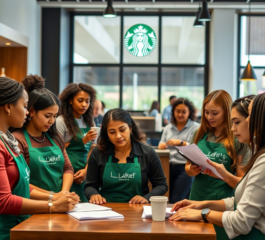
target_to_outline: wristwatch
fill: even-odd
[[[50,191],[49,200],[49,202],[52,202],[52,198],[54,193],[53,191]]]
[[[49,212],[50,214],[51,212],[51,208],[53,205],[53,203],[52,202],[48,202]]]
[[[184,141],[182,140],[181,139],[180,146],[182,146]]]
[[[202,210],[201,213],[202,218],[205,223],[208,223],[207,216],[210,212],[211,210],[208,208],[206,208]]]

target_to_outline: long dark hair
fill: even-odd
[[[251,94],[253,95],[244,96],[246,97],[239,98],[233,102],[232,106],[232,110],[234,107],[240,114],[241,115],[246,118],[249,116],[248,108],[251,101],[254,99],[255,95]]]
[[[160,112],[160,105],[158,101],[153,101],[151,107],[149,111],[149,115],[153,109],[159,110],[157,111]]]
[[[109,145],[112,144],[109,140],[107,132],[107,128],[110,120],[119,121],[121,121],[128,124],[128,126],[132,128],[132,138],[136,141],[142,142],[145,138],[144,134],[141,133],[141,132],[128,112],[120,108],[116,108],[111,110],[110,110],[104,115],[100,132],[97,144],[99,150],[105,153]]]
[[[0,77],[0,106],[4,106],[6,104],[10,103],[15,105],[20,98],[21,98],[23,94],[24,86],[20,83],[12,79],[5,77]]]
[[[249,128],[250,138],[250,144],[252,153],[252,157],[248,163],[243,169],[246,172],[250,170],[255,162],[261,155],[265,153],[265,124],[264,126],[265,120],[265,93],[258,95],[254,98],[253,102],[252,109],[250,116]]]
[[[171,123],[176,124],[177,124],[177,121],[174,114],[175,110],[175,109],[178,105],[183,104],[188,107],[188,108],[190,112],[189,116],[188,118],[193,121],[196,119],[196,109],[193,104],[192,102],[187,99],[183,98],[179,98],[175,101],[174,102],[172,106],[171,115]]]
[[[59,100],[56,95],[49,90],[45,88],[45,81],[41,76],[35,75],[26,75],[22,81],[22,83],[24,86],[29,96],[28,108],[30,112],[31,107],[32,108],[37,112],[43,110],[51,106],[58,105],[60,108],[60,104]],[[62,149],[64,146],[64,144],[57,131],[56,126],[56,122],[54,122],[54,124],[49,128],[50,129],[46,132],[59,143]],[[23,127],[25,128],[29,122],[29,119],[27,119]]]
[[[91,86],[87,84],[83,83],[75,84],[77,83],[72,83],[67,86],[59,96],[59,101],[60,99],[61,103],[60,115],[62,115],[64,119],[64,121],[69,132],[73,137],[75,140],[77,133],[81,131],[75,121],[75,117],[74,119],[72,104],[71,106],[70,101],[71,100],[76,96],[78,92],[82,91],[87,92],[90,96],[90,104],[88,110],[82,115],[85,122],[86,123],[87,123],[89,127],[92,127],[94,122],[93,113],[94,104],[96,97],[96,90]]]

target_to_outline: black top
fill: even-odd
[[[166,180],[159,157],[152,147],[146,145],[142,143],[132,140],[132,148],[130,154],[127,158],[127,163],[134,163],[134,156],[137,156],[141,167],[142,187],[143,197],[149,201],[150,196],[163,196],[167,192],[168,188]],[[109,155],[112,155],[112,163],[118,163],[119,159],[115,158],[114,145],[110,144],[105,153],[100,152],[97,147],[94,148],[89,158],[85,189],[85,194],[88,200],[89,200],[92,195],[99,194],[99,189],[102,185],[103,174],[107,160],[108,162]],[[153,189],[149,193],[148,180],[149,178]]]

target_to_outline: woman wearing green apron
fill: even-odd
[[[94,148],[89,158],[85,189],[85,194],[90,203],[101,204],[108,202],[135,203],[148,203],[150,196],[162,196],[167,192],[168,188],[160,160],[153,148],[142,143],[143,137],[135,123],[127,111],[120,109],[112,109],[105,114],[103,120],[97,147]],[[149,192],[148,181],[150,181],[153,188]]]
[[[44,81],[40,76],[34,75],[29,75],[24,78],[22,82],[29,95],[29,102],[28,106],[29,112],[29,116],[22,130],[17,130],[14,134],[18,141],[22,153],[31,170],[31,176],[30,181],[31,187],[38,190],[46,193],[53,192],[58,195],[62,195],[65,191],[69,192],[71,186],[73,181],[73,169],[64,148],[64,143],[58,134],[56,129],[55,122],[59,109],[59,101],[55,94],[44,88]]]
[[[87,202],[84,192],[85,178],[87,170],[87,162],[89,153],[92,149],[92,141],[97,137],[97,133],[90,129],[90,128],[94,126],[93,115],[93,105],[95,100],[96,92],[90,85],[81,83],[80,84],[70,83],[63,91],[60,95],[59,98],[61,102],[60,116],[57,118],[56,123],[57,129],[64,141],[67,153],[74,169],[74,181],[70,191],[73,191],[79,195],[82,202]]]
[[[30,170],[22,155],[18,146],[18,143],[14,136],[7,130],[10,128],[21,128],[26,119],[28,100],[28,96],[22,84],[8,78],[0,77],[0,183],[0,240],[10,240],[10,230],[18,224],[27,219],[30,215],[28,214],[55,212],[65,212],[73,209],[79,198],[76,194],[72,193],[65,194],[59,198],[58,196],[50,196],[49,194],[43,193],[29,187],[30,174]],[[69,207],[69,200],[71,199],[73,204]]]
[[[229,238],[230,239],[255,240],[265,240],[265,190],[264,186],[265,178],[265,128],[264,124],[265,120],[265,93],[259,95],[250,103],[248,108],[250,115],[246,120],[247,124],[244,123],[240,113],[236,114],[235,110],[232,116],[233,122],[233,130],[241,143],[248,143],[251,147],[252,155],[250,161],[242,168],[246,173],[234,190],[233,197],[217,201],[204,201],[198,202],[196,201],[184,200],[175,204],[172,209],[178,211],[169,220],[180,220],[184,219],[188,220],[197,221],[203,220],[217,225],[223,227]],[[223,164],[208,161],[210,165],[214,167],[225,180],[229,179],[229,174]],[[242,99],[240,102],[244,108],[246,100]],[[208,169],[207,174],[211,174]]]
[[[204,154],[212,161],[218,163],[223,164],[226,169],[231,176],[235,175],[234,172],[236,172],[236,176],[232,177],[233,181],[228,181],[226,182],[199,172],[201,168],[187,162],[185,167],[186,173],[190,176],[195,176],[191,189],[190,196],[190,200],[195,200],[199,201],[208,200],[218,200],[233,196],[233,189],[243,176],[242,172],[238,171],[242,162],[242,150],[240,144],[234,139],[234,135],[231,131],[231,110],[232,100],[229,94],[222,90],[218,90],[209,94],[205,99],[203,105],[203,110],[201,126],[195,133],[191,143],[195,142]],[[215,229],[217,233],[217,239],[222,240],[229,239],[223,228],[215,225]],[[247,156],[246,155],[243,161],[246,161]]]

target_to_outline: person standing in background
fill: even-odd
[[[171,116],[172,106],[174,102],[177,98],[174,94],[173,96],[170,96],[169,100],[170,104],[165,108],[162,115],[163,121],[163,125],[165,126],[171,122]]]
[[[79,196],[82,202],[87,202],[84,192],[85,179],[87,170],[87,160],[90,152],[93,146],[91,142],[97,137],[97,133],[89,129],[94,126],[93,115],[93,109],[96,96],[96,91],[92,86],[82,83],[79,84],[71,83],[63,91],[59,97],[61,103],[60,116],[57,118],[56,123],[57,129],[64,140],[67,153],[74,169],[74,182],[71,188],[71,191],[75,191]]]
[[[94,108],[93,112],[94,120],[96,127],[101,127],[102,122],[103,118],[103,116],[99,113],[101,113],[102,105],[102,104],[100,100],[96,100],[94,104]]]
[[[153,100],[152,105],[149,111],[149,116],[156,117],[157,113],[160,113],[160,105],[158,101],[154,101]]]

